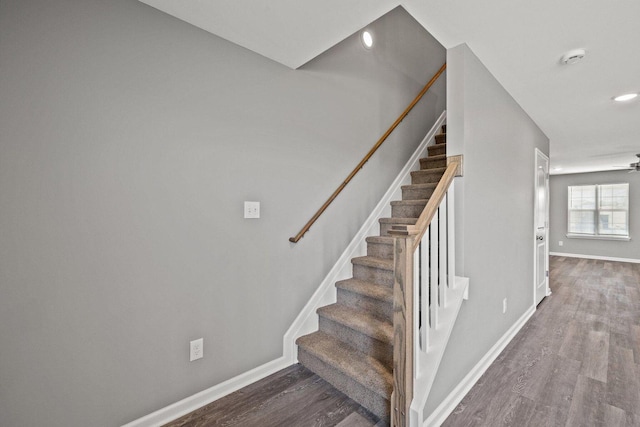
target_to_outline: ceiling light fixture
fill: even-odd
[[[637,97],[638,95],[638,93],[627,93],[629,94],[625,94],[614,97],[613,100],[619,102],[623,102],[631,100]]]
[[[365,48],[369,49],[372,47],[373,43],[373,39],[372,34],[368,31],[366,30],[362,32],[361,36],[361,40]]]
[[[583,49],[575,49],[570,51],[569,51],[563,55],[562,59],[562,63],[566,64],[567,65],[571,65],[576,63],[583,59],[587,52]]]

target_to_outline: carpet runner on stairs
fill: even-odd
[[[383,419],[390,419],[390,402],[393,380],[393,238],[387,235],[393,224],[415,224],[446,168],[446,124],[440,134],[435,136],[436,144],[428,146],[428,157],[420,160],[421,170],[411,172],[412,185],[402,186],[402,200],[391,202],[392,217],[380,219],[380,236],[367,237],[367,256],[352,258],[353,278],[336,282],[338,302],[318,309],[319,330],[297,339],[299,362],[320,376],[377,416]]]

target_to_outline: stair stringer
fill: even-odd
[[[438,372],[444,353],[463,301],[468,299],[469,278],[456,276],[454,282],[454,286],[447,292],[447,305],[438,311],[438,327],[430,331],[429,340],[429,346],[426,353],[418,354],[421,350],[417,346],[414,354],[415,368],[418,374],[414,380],[414,394],[410,409],[410,426],[415,427],[422,426],[424,421],[424,409],[435,378]]]
[[[337,299],[337,290],[335,286],[336,281],[350,278],[352,274],[352,268],[351,259],[357,257],[366,255],[367,246],[366,237],[378,235],[379,222],[380,218],[391,216],[391,201],[403,199],[401,187],[411,183],[411,172],[420,170],[420,158],[427,156],[427,147],[435,144],[435,136],[446,121],[446,109],[436,121],[372,212],[350,243],[296,318],[283,337],[283,358],[291,363],[297,363],[297,346],[295,342],[298,338],[318,330],[319,320],[316,311],[320,307],[335,303]]]

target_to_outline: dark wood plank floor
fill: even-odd
[[[635,264],[560,257],[551,257],[550,287],[553,293],[540,304],[537,311],[443,424],[448,427],[469,426],[640,426],[640,264]]]
[[[540,304],[537,311],[496,360],[444,423],[446,427],[475,426],[640,426],[640,264],[633,264],[560,257],[551,257],[550,285],[553,293]],[[167,427],[240,426],[296,426],[382,427],[382,422],[320,378],[299,365],[294,365],[212,403],[167,425]]]
[[[341,427],[381,427],[378,423],[379,419],[319,377],[300,365],[296,364],[220,399],[166,425],[165,427],[212,427],[217,426],[236,427],[278,427],[282,426],[301,427],[311,426],[324,427],[336,426]]]

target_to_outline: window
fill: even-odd
[[[617,184],[573,186],[568,186],[568,235],[576,237],[599,236],[613,238],[629,238],[629,183]]]

